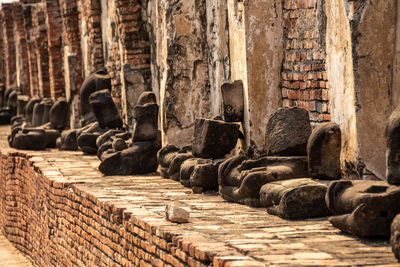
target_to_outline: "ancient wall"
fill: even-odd
[[[336,4],[327,3],[326,10],[328,21],[327,33],[328,71],[328,76],[330,83],[331,106],[332,120],[338,122],[344,135],[342,162],[343,171],[351,176],[358,177],[364,175],[372,175],[384,180],[385,174],[385,151],[386,147],[384,135],[387,122],[392,111],[397,105],[395,98],[399,95],[399,86],[393,83],[398,75],[398,70],[393,68],[395,57],[396,23],[397,19],[397,1],[386,1],[373,0],[369,1],[340,1]]]

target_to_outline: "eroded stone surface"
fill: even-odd
[[[266,149],[268,155],[291,156],[301,156],[306,155],[306,146],[311,133],[311,129],[308,111],[304,109],[296,107],[290,108],[279,108],[270,118],[267,125],[266,136]]]
[[[105,90],[100,90],[90,94],[89,99],[89,103],[95,116],[100,128],[106,129],[107,128],[122,128],[122,121],[114,102],[108,89],[103,89]]]
[[[207,158],[222,158],[232,150],[236,146],[238,135],[239,126],[235,124],[223,122],[224,121],[206,119],[200,118],[202,119],[196,119],[195,126],[194,139],[192,147],[193,155],[198,157]]]
[[[328,187],[324,184],[308,178],[303,179],[297,179],[273,182],[263,185],[260,191],[260,200],[261,206],[268,208],[267,210],[270,214],[277,215],[283,218],[296,219],[302,218],[321,217],[329,215],[330,213],[325,203],[325,195]]]
[[[340,179],[341,175],[340,165],[341,145],[341,131],[338,125],[332,121],[328,123],[323,123],[315,127],[308,141],[307,149],[309,172],[312,178],[324,180],[331,180]]]

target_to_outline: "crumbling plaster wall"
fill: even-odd
[[[393,69],[393,61],[395,57],[396,24],[397,18],[397,1],[372,0],[364,1],[352,1],[342,0],[334,3],[326,2],[326,11],[328,19],[327,34],[328,74],[330,85],[331,108],[332,120],[338,123],[342,128],[343,138],[342,168],[346,176],[355,177],[366,175],[373,175],[381,179],[385,178],[385,152],[386,148],[384,135],[387,122],[392,111],[397,105],[392,99],[394,95],[398,95],[400,89],[397,85],[393,86],[393,79],[397,74]]]

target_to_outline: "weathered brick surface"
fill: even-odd
[[[3,41],[5,53],[5,80],[6,90],[16,85],[14,79],[16,72],[16,61],[14,31],[14,20],[12,15],[13,13],[13,4],[2,4],[2,11],[1,9],[3,19],[2,24],[3,37]]]
[[[324,11],[323,1],[319,0],[285,0],[283,8],[284,24],[284,61],[282,67],[282,95],[284,107],[298,106],[306,109],[310,111],[310,118],[313,123],[317,122],[330,121],[328,106],[329,97],[328,92],[326,68],[325,34],[326,28],[326,20]]]
[[[96,70],[104,67],[103,50],[102,46],[101,25],[100,19],[101,17],[101,8],[99,0],[83,0],[78,2],[79,21],[84,22],[80,24],[80,32],[81,36],[85,38],[87,43],[87,55],[85,55],[88,59],[85,71],[85,76],[87,76],[92,72]]]
[[[44,2],[46,13],[46,23],[48,43],[49,65],[50,90],[52,99],[55,101],[60,97],[65,95],[65,90],[64,77],[62,50],[62,33],[63,27],[60,7],[59,4],[59,0],[44,0]]]
[[[31,32],[31,38],[34,43],[34,51],[31,53],[36,57],[32,60],[36,61],[38,72],[37,70],[38,78],[39,91],[38,93],[40,97],[44,97],[51,98],[50,82],[49,61],[48,43],[48,39],[46,23],[46,12],[45,8],[40,2],[31,6],[32,7],[31,12],[33,29],[32,27]],[[32,63],[35,64],[35,62]]]
[[[25,28],[24,22],[23,9],[21,2],[15,2],[13,5],[14,30],[15,37],[16,55],[17,70],[20,76],[16,78],[19,80],[19,84],[23,91],[24,95],[30,95],[31,91],[30,87],[29,72],[29,66],[27,58],[28,54],[28,48],[26,39],[27,35]]]
[[[288,221],[269,215],[262,209],[257,209],[223,201],[217,194],[197,195],[177,182],[156,176],[120,176],[104,177],[97,171],[98,159],[93,156],[84,156],[79,152],[65,152],[51,151],[22,153],[6,148],[5,134],[9,127],[1,127],[0,190],[0,226],[7,238],[20,250],[31,258],[38,266],[110,266],[118,264],[128,266],[262,266],[276,265],[307,266],[313,265],[328,266],[396,264],[387,241],[364,241],[342,234],[331,226],[325,218],[299,221]],[[166,221],[164,217],[165,204],[173,203],[191,210],[190,224],[177,224]]]

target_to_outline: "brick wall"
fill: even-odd
[[[6,74],[5,72],[6,80],[6,90],[16,85],[14,80],[16,72],[16,62],[15,51],[14,28],[14,20],[12,15],[13,13],[13,4],[2,4],[3,23],[2,27],[3,33],[3,41],[5,53],[5,66]]]
[[[19,84],[23,91],[24,95],[30,95],[31,91],[30,84],[30,74],[29,61],[27,60],[28,56],[28,47],[26,39],[27,35],[25,28],[24,22],[23,9],[21,2],[15,2],[13,5],[14,28],[16,51],[17,51],[16,55],[17,69]]]
[[[284,60],[282,70],[282,95],[284,107],[297,106],[304,108],[310,111],[310,119],[314,124],[320,122],[329,121],[330,117],[328,107],[328,93],[326,67],[325,34],[326,28],[326,20],[324,12],[323,0],[285,0],[283,12],[284,22]]]
[[[58,0],[45,0],[46,21],[46,25],[48,37],[49,70],[50,82],[50,87],[51,97],[55,100],[62,96],[65,96],[65,88],[64,77],[62,49],[62,31],[63,27],[61,14]]]
[[[158,226],[159,220],[148,218],[128,212],[94,196],[80,189],[80,184],[69,183],[59,172],[40,167],[46,165],[42,157],[31,158],[22,153],[3,150],[0,159],[0,226],[4,234],[18,249],[31,258],[37,266],[112,266],[117,264],[127,266],[209,266],[214,259],[204,251],[195,247],[189,242],[184,242],[178,233],[173,233],[167,230],[161,230]]]

